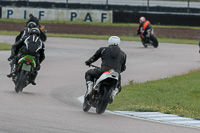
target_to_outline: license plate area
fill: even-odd
[[[31,65],[28,65],[24,63],[22,67],[22,70],[27,71],[29,71],[30,73],[31,69]]]

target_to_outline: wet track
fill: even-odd
[[[0,99],[0,132],[19,133],[41,133],[103,133],[111,132],[122,133],[161,133],[159,132],[166,133],[199,133],[199,129],[163,124],[142,120],[111,114],[107,112],[102,115],[97,115],[94,109],[91,109],[88,114],[82,111],[82,103],[79,102],[77,98],[84,94],[86,89],[85,87],[84,72],[90,68],[84,65],[84,61],[90,57],[99,47],[106,46],[107,41],[103,40],[73,39],[67,38],[57,38],[49,37],[46,43],[46,60],[43,62],[42,67],[36,80],[37,85],[35,86],[30,85],[24,89],[24,92],[17,94],[14,90],[14,85],[11,80],[6,77],[6,75],[9,71],[9,64],[7,60],[10,54],[10,51],[1,51],[0,54]],[[185,73],[193,69],[199,68],[200,64],[200,60],[197,45],[190,45],[170,44],[162,43],[157,49],[151,48],[144,48],[140,42],[134,42],[122,41],[121,49],[127,53],[127,70],[122,75],[122,83],[124,84],[133,79],[136,82],[143,82],[149,80],[153,80],[168,77],[179,74]],[[0,42],[13,43],[15,37],[11,36],[0,36]],[[95,64],[99,65],[100,61]]]

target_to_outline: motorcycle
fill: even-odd
[[[154,46],[152,47],[157,48],[159,44],[158,45],[158,41],[153,30],[154,29],[151,29],[147,30],[147,38],[146,36],[143,40],[142,38],[142,43],[145,48],[147,48],[149,46]]]
[[[18,61],[18,67],[16,69],[16,73],[14,77],[12,77],[12,81],[14,82],[15,86],[15,90],[18,94],[18,92],[22,92],[25,87],[29,84],[30,84],[31,74],[32,74],[36,71],[33,70],[36,69],[36,63],[34,57],[29,55],[25,55],[27,56],[21,57]]]
[[[109,70],[111,71],[105,71],[99,78],[95,80],[92,92],[90,94],[88,97],[88,99],[84,98],[83,109],[84,112],[88,112],[92,106],[93,107],[96,108],[96,112],[97,114],[101,114],[104,113],[107,107],[108,103],[112,103],[111,99],[111,95],[112,91],[116,88],[118,82],[119,74],[113,70]],[[93,65],[89,65],[93,67],[100,68],[98,67]]]

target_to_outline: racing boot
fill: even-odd
[[[16,74],[17,69],[17,65],[15,64],[14,63],[11,67],[11,71],[10,74],[7,75],[8,78],[11,78],[15,76]]]
[[[30,75],[30,77],[29,81],[32,85],[36,85],[35,80],[38,73],[37,71],[33,71]]]
[[[112,103],[113,102],[115,97],[119,91],[119,90],[120,89],[116,88],[113,90],[112,91],[110,99],[110,102],[108,103]]]
[[[88,100],[89,100],[89,96],[92,91],[93,88],[93,84],[95,84],[91,81],[87,81],[87,91],[85,95],[85,99]]]

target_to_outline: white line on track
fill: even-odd
[[[184,117],[181,117],[176,115],[170,114],[166,114],[159,112],[142,112],[126,111],[113,111],[115,112],[109,111],[107,110],[106,112],[119,115],[126,116],[133,118],[141,119],[146,120],[162,123],[173,125],[176,125],[188,127],[200,129],[200,120],[193,119]],[[82,104],[84,100],[84,96],[81,96],[78,99]]]

